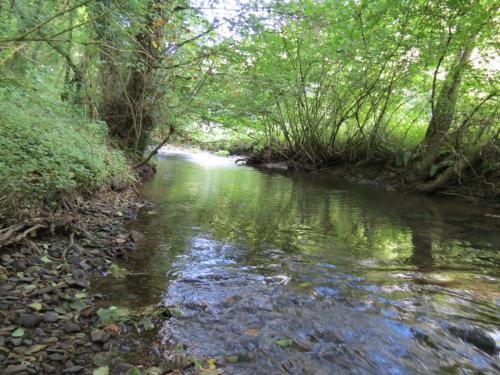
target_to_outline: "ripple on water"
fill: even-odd
[[[131,256],[129,267],[139,273],[148,272],[137,288],[131,280],[116,280],[107,285],[121,291],[116,306],[123,300],[150,303],[159,293],[144,297],[149,288],[166,285],[162,302],[175,312],[175,317],[165,321],[159,335],[167,357],[173,355],[201,360],[212,358],[228,374],[351,374],[500,373],[495,346],[499,341],[500,316],[499,260],[500,236],[497,225],[480,210],[448,201],[405,195],[352,184],[328,176],[286,172],[275,173],[234,166],[234,161],[201,154],[178,153],[159,160],[157,177],[144,186],[144,196],[156,204],[155,210],[146,211],[130,225],[146,234]]]

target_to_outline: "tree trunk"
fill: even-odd
[[[161,0],[152,1],[149,14],[146,19],[146,24],[142,31],[134,37],[135,45],[134,64],[129,73],[120,71],[119,68],[117,52],[113,48],[112,41],[106,37],[106,30],[100,30],[105,45],[101,53],[101,87],[103,99],[100,109],[101,116],[108,125],[110,135],[119,140],[123,148],[141,155],[147,147],[149,134],[154,126],[152,102],[154,101],[154,92],[153,77],[159,54],[158,49],[161,44],[162,35],[161,26],[155,23],[155,18],[161,17],[162,8],[155,5]],[[105,28],[106,24],[101,24],[100,28]]]
[[[421,183],[428,179],[431,167],[439,157],[440,151],[447,140],[447,136],[452,126],[455,116],[459,90],[463,76],[469,62],[473,48],[473,46],[468,46],[460,51],[457,55],[454,64],[448,73],[433,110],[432,116],[423,141],[421,142],[422,149],[420,162],[410,179],[413,182],[417,182]]]

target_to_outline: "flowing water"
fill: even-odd
[[[327,175],[264,171],[234,164],[233,160],[202,153],[168,153],[158,159],[158,174],[144,187],[143,196],[155,204],[154,208],[145,209],[129,227],[145,234],[126,265],[134,274],[125,279],[101,282],[99,287],[114,303],[133,308],[161,302],[176,312],[176,316],[166,321],[157,336],[167,357],[175,353],[202,361],[214,359],[219,370],[226,374],[328,374],[499,373],[500,291],[500,217],[491,212],[453,201],[397,193],[366,185],[350,183]]]

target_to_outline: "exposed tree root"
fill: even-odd
[[[28,224],[23,223],[21,224],[16,224],[1,230],[0,231],[0,248],[9,245],[23,241],[29,234],[33,235],[36,231],[40,229],[44,229],[48,228],[48,225],[44,223]]]

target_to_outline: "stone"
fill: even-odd
[[[47,322],[53,323],[58,321],[59,319],[59,314],[53,311],[48,311],[43,314],[43,319],[46,323]]]
[[[480,329],[476,327],[451,327],[450,331],[463,340],[470,343],[480,349],[487,353],[492,355],[496,354],[497,350],[496,343],[494,339],[487,333]]]
[[[104,331],[102,330],[95,330],[91,332],[91,341],[95,343],[103,343],[107,342],[110,338],[110,335]]]
[[[128,363],[127,363],[122,362],[115,365],[113,374],[125,374],[130,370],[135,368],[135,366]]]
[[[66,369],[62,370],[62,373],[67,374],[72,374],[81,372],[84,368],[83,366],[79,366],[75,365],[76,366],[72,366],[65,368]]]
[[[64,357],[62,354],[58,353],[53,353],[48,355],[48,358],[53,361],[61,361],[65,358]]]
[[[10,365],[1,373],[4,375],[15,375],[28,374],[28,367],[25,365]]]
[[[28,328],[33,328],[37,326],[40,322],[42,318],[39,315],[35,314],[21,314],[18,319],[18,324],[21,326]]]
[[[81,328],[79,324],[69,321],[68,321],[64,323],[63,328],[66,333],[73,333],[80,332],[81,330]]]
[[[18,346],[22,344],[22,338],[11,338],[10,341],[11,345],[15,347]]]
[[[133,230],[130,231],[130,236],[134,242],[137,242],[143,239],[144,238],[144,234],[141,233],[141,232]]]
[[[50,373],[55,373],[56,369],[57,368],[46,363],[42,363],[42,366],[45,371],[45,372]]]

